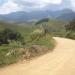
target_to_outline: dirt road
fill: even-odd
[[[54,38],[57,42],[57,46],[56,47],[52,53],[49,53],[40,57],[36,59],[31,61],[32,62],[26,63],[21,63],[9,66],[9,67],[4,68],[0,69],[0,75],[75,75],[75,41],[73,40],[66,39],[62,38],[54,37]]]

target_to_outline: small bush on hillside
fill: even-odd
[[[49,18],[46,18],[42,19],[37,22],[36,23],[35,25],[41,24],[45,22],[48,22],[49,20]]]
[[[40,40],[38,39],[41,38],[44,34],[44,30],[40,29],[38,29],[34,30],[31,34],[31,37],[32,41],[36,40]]]
[[[17,42],[17,41],[22,42],[23,40],[23,38],[20,33],[14,31],[10,29],[4,29],[4,30],[0,32],[0,45],[5,44],[9,44],[11,42],[8,42],[13,40]]]
[[[71,39],[75,39],[75,20],[71,21],[68,25],[65,26],[66,30],[66,37]]]
[[[75,31],[75,20],[71,21],[68,25],[65,26],[67,32],[68,31]]]
[[[2,67],[13,63],[16,62],[21,59],[22,55],[22,51],[21,51],[18,49],[9,47],[1,46],[0,49],[0,67]]]
[[[75,39],[75,32],[73,31],[69,31],[66,33],[66,37],[71,39]]]

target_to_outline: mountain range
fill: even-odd
[[[64,20],[68,21],[74,19],[75,17],[75,12],[74,12],[70,9],[65,9],[61,10],[54,11],[48,10],[42,10],[30,12],[26,12],[22,11],[10,13],[11,14],[0,15],[0,20],[5,21],[18,22],[23,22],[27,21],[38,20],[44,18],[56,19],[60,20]]]

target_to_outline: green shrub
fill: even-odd
[[[66,37],[71,39],[75,39],[75,32],[73,31],[69,31],[66,33]]]
[[[21,51],[14,48],[7,47],[5,46],[1,46],[0,49],[0,67],[2,67],[13,63],[18,61],[18,59],[19,61],[22,55],[22,52]]]
[[[37,40],[44,35],[44,31],[40,29],[38,29],[34,30],[31,34],[31,37],[32,41]]]
[[[71,39],[75,39],[75,19],[73,20],[72,20],[69,24],[65,26],[66,30],[66,37]]]
[[[4,29],[4,30],[0,32],[0,42],[1,46],[3,44],[9,44],[11,42],[8,42],[13,40],[17,42],[17,41],[22,42],[23,42],[23,38],[19,32],[16,32],[10,29]]]

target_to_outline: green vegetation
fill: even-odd
[[[35,41],[36,46],[37,45],[44,46],[50,49],[54,48],[54,41],[50,35],[48,34],[47,33],[45,37],[41,37],[38,41]]]
[[[37,27],[42,25],[42,26],[46,31],[47,32],[51,34],[53,36],[65,37],[65,31],[66,33],[65,26],[66,25],[69,23],[64,21],[58,20],[50,20],[47,22],[48,21],[43,21],[37,25],[36,24]]]
[[[75,20],[71,21],[68,25],[65,26],[66,30],[66,37],[71,39],[75,39]]]
[[[55,45],[54,42],[55,44],[54,40],[49,33],[45,32],[45,29],[43,27],[37,26],[36,27],[35,23],[30,23],[26,24],[28,23],[23,23],[22,25],[20,24],[12,23],[0,22],[0,67],[2,67],[16,62],[23,59],[30,59],[37,56],[47,53],[48,51],[52,51],[52,49],[53,49]]]
[[[71,21],[72,22],[67,22],[55,20],[50,20],[47,18],[45,18],[36,22],[18,23],[20,24],[16,23],[12,23],[0,22],[0,67],[2,67],[13,63],[18,62],[18,61],[23,59],[28,60],[41,55],[53,50],[53,49],[55,45],[55,40],[51,37],[53,36],[64,37],[72,39],[75,39],[75,20]]]
[[[0,45],[4,44],[8,44],[13,41],[20,42],[22,43],[23,42],[23,38],[20,33],[14,31],[10,29],[4,29],[4,30],[0,32]]]
[[[43,20],[37,22],[35,25],[39,26],[43,25],[42,26],[46,31],[47,32],[51,34],[53,36],[60,37],[64,37],[72,39],[75,39],[75,19],[70,22],[67,22],[59,20],[47,20],[43,19]]]
[[[18,48],[11,47],[7,45],[5,46],[0,46],[0,67],[4,67],[3,66],[11,64],[18,61],[20,58],[21,60],[22,54],[23,53],[19,50],[18,49]]]
[[[10,29],[6,29],[8,28],[5,29],[1,31],[0,32],[0,66],[3,66],[11,64],[18,61],[22,56],[22,51],[19,50],[19,49],[23,44],[24,46],[23,38],[20,33],[14,31]]]
[[[49,18],[45,18],[41,20],[40,19],[37,23],[36,21],[36,25],[40,24],[44,22],[49,22]]]
[[[75,39],[75,19],[69,22],[67,22],[59,20],[49,20],[48,22],[46,21],[47,22],[43,21],[39,24],[38,25],[38,26],[42,24],[43,26],[47,31],[49,33],[53,36],[60,37],[64,37],[72,39]]]

